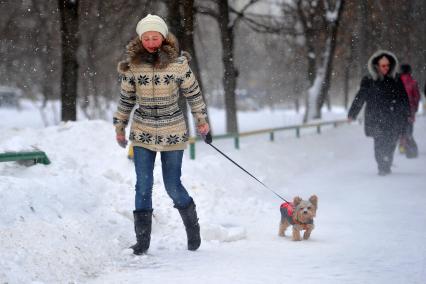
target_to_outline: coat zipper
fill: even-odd
[[[155,85],[154,87],[155,81],[155,77],[154,79],[155,71],[155,67],[156,66],[152,65],[152,77],[151,81],[152,85],[152,101],[154,104],[154,108],[152,113],[155,119],[155,128],[156,128],[154,140],[154,144],[157,145],[158,139],[158,123],[157,119],[158,111],[155,104]]]

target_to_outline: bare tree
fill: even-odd
[[[59,34],[55,28],[55,24],[59,23],[59,18],[57,14],[57,10],[56,1],[52,0],[44,1],[37,1],[33,0],[32,6],[39,19],[39,25],[44,29],[36,29],[34,33],[38,60],[40,61],[40,65],[44,67],[39,69],[38,72],[42,74],[41,77],[43,78],[40,88],[43,98],[43,106],[45,106],[47,102],[55,97],[54,93],[55,91],[53,82],[56,78],[54,70],[56,69],[58,63],[56,56],[53,54],[55,47],[54,43],[58,42],[53,38],[58,38]]]
[[[193,39],[194,23],[194,0],[180,0],[178,1],[165,1],[167,6],[168,14],[169,29],[177,38],[179,42],[179,49],[184,50],[190,53],[193,57],[195,61],[191,60],[189,63],[195,74],[198,74],[198,66],[196,57],[194,53],[195,51]],[[188,112],[188,108],[187,103],[185,97],[180,96],[178,102],[179,106],[183,113],[187,126],[189,126]]]
[[[306,98],[306,108],[304,118],[304,122],[316,118],[321,118],[321,107],[328,98],[334,55],[336,47],[339,23],[343,9],[345,0],[297,0],[293,3],[283,3],[284,13],[297,14],[297,20],[301,25],[304,40],[305,52],[308,65],[308,79],[310,83]]]
[[[326,24],[326,32],[325,49],[322,58],[323,64],[317,72],[317,76],[321,76],[324,71],[324,77],[320,79],[322,80],[321,87],[319,94],[315,94],[316,89],[311,89],[309,99],[315,99],[308,103],[308,105],[316,103],[315,113],[310,115],[308,112],[304,117],[321,118],[321,109],[325,101],[329,99],[329,92],[335,52],[336,48],[338,31],[340,21],[345,2],[345,0],[324,0],[324,12],[323,16]]]
[[[77,50],[79,42],[78,26],[79,28],[78,12],[79,0],[59,0],[58,5],[60,13],[61,25],[62,55],[62,66],[61,89],[61,101],[62,105],[61,110],[61,121],[75,121],[77,117],[77,91],[78,73]]]
[[[55,107],[52,103],[51,106],[51,110],[48,106],[48,102],[57,98],[58,82],[58,75],[55,71],[58,67],[57,47],[58,43],[59,35],[58,31],[56,27],[59,21],[57,3],[55,0],[39,1],[32,0],[32,9],[37,16],[38,24],[41,28],[34,29],[34,41],[36,45],[35,52],[38,67],[37,70],[40,79],[37,84],[38,94],[40,94],[42,99],[42,103],[38,105],[41,116],[45,126],[47,126],[51,123],[55,124],[59,122],[59,116]],[[48,119],[49,113],[53,115],[53,121]]]
[[[238,70],[236,68],[234,59],[235,47],[235,31],[238,24],[244,17],[245,11],[260,0],[251,0],[239,11],[229,5],[229,1],[213,0],[208,1],[212,2],[216,5],[216,9],[204,5],[199,5],[197,9],[198,12],[212,17],[218,22],[222,46],[222,61],[224,70],[223,79],[223,84],[225,97],[226,129],[228,133],[238,133],[237,109],[235,92],[237,85]]]

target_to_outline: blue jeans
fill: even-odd
[[[136,210],[147,210],[152,209],[152,199],[153,177],[154,164],[157,152],[141,147],[134,147],[134,159],[137,181],[135,187],[135,206]],[[192,200],[188,193],[180,181],[181,173],[183,150],[179,150],[177,151],[167,151],[161,152],[162,172],[164,184],[168,195],[173,201],[176,208],[184,208],[188,207]]]

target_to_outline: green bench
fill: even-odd
[[[35,163],[33,164],[41,163],[45,165],[47,165],[51,163],[47,156],[45,152],[41,151],[28,151],[24,152],[10,152],[0,153],[0,162],[18,161],[19,162],[29,161]]]

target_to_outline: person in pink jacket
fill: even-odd
[[[410,64],[401,64],[401,73],[400,78],[404,85],[406,92],[408,96],[410,108],[410,114],[409,121],[407,126],[405,135],[402,135],[400,139],[399,149],[401,153],[406,153],[407,157],[412,158],[417,156],[417,145],[413,137],[413,132],[416,113],[418,111],[418,107],[420,98],[420,93],[417,81],[413,78],[411,74],[412,70]]]

